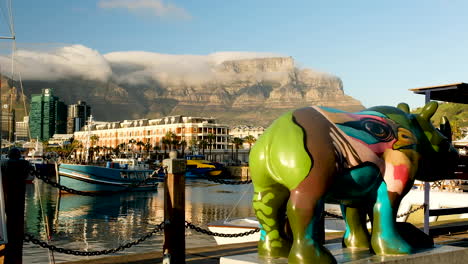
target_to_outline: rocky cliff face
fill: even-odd
[[[118,120],[144,118],[153,118],[168,115],[180,114],[196,116],[211,116],[219,118],[220,122],[231,124],[244,124],[267,125],[286,110],[305,106],[316,105],[328,106],[350,111],[359,110],[363,108],[360,102],[344,94],[342,81],[337,77],[309,70],[296,68],[292,57],[278,57],[225,61],[211,67],[205,77],[194,80],[185,76],[166,78],[160,77],[134,83],[129,82],[117,75],[119,65],[112,65],[114,74],[107,82],[84,80],[86,79],[71,78],[55,81],[24,81],[25,93],[29,99],[32,93],[40,93],[41,88],[55,88],[55,95],[69,105],[79,100],[85,101],[92,106],[93,113],[97,120]]]

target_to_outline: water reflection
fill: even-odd
[[[61,194],[54,188],[40,182],[36,185],[32,184],[27,187],[26,212],[26,231],[43,240],[47,239],[45,222],[49,226],[52,243],[57,246],[77,250],[87,250],[91,251],[115,248],[122,244],[138,239],[155,228],[163,219],[163,187],[161,183],[157,192],[139,192],[116,194],[109,196],[90,197],[66,194]],[[251,207],[252,189],[250,185],[221,185],[202,180],[186,180],[186,220],[203,227],[209,222],[230,217],[249,216],[254,215]],[[29,243],[25,245],[24,263],[48,263],[47,251]],[[162,246],[162,234],[158,234],[143,243],[118,254],[124,254],[161,250]],[[215,245],[214,239],[210,236],[187,230],[186,235],[190,237],[187,241],[187,247],[210,245]],[[84,257],[78,257],[61,254],[55,254],[56,261],[76,260]]]

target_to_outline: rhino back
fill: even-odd
[[[252,178],[255,188],[263,188],[278,183],[286,187],[290,190],[295,188],[308,174],[311,168],[313,161],[305,149],[304,140],[304,133],[301,127],[294,123],[292,112],[288,112],[276,120],[265,132],[258,140],[251,151],[249,160]]]

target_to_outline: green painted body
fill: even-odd
[[[375,107],[359,113],[348,113],[331,109],[305,108],[285,113],[274,122],[257,141],[250,154],[250,166],[254,188],[253,206],[262,228],[258,249],[259,255],[267,258],[288,257],[288,263],[332,263],[336,261],[323,245],[324,239],[323,214],[324,203],[341,203],[347,227],[342,243],[348,247],[371,248],[375,253],[383,255],[411,254],[412,249],[397,232],[395,225],[395,215],[402,197],[409,191],[415,179],[424,179],[423,175],[427,175],[427,179],[433,180],[443,173],[448,173],[455,163],[456,151],[449,144],[447,138],[432,126],[429,119],[438,107],[435,103],[427,104],[421,115],[409,114],[407,105],[401,105],[397,108],[389,107]],[[372,234],[369,234],[365,226],[366,214],[372,218]],[[293,240],[289,239],[284,230],[286,223],[290,226]]]

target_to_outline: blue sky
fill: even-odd
[[[367,107],[378,105],[395,105],[402,101],[409,103],[411,108],[422,105],[424,101],[423,96],[413,94],[407,90],[413,88],[459,82],[468,82],[468,0],[459,0],[366,1],[362,0],[285,1],[243,0],[231,1],[209,0],[174,1],[162,0],[82,0],[78,1],[52,0],[33,1],[29,0],[13,0],[13,13],[18,45],[30,45],[81,44],[103,54],[120,51],[144,51],[171,54],[184,54],[205,55],[216,52],[235,51],[266,52],[292,56],[300,66],[334,74],[343,80],[345,93],[359,100]]]

